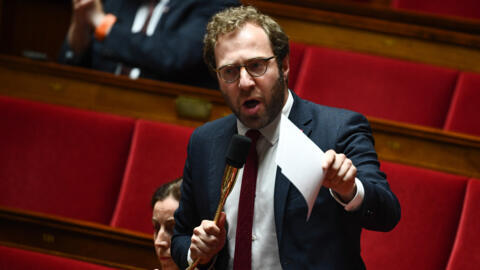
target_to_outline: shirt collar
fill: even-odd
[[[260,129],[259,130],[263,137],[273,146],[278,140],[279,136],[279,125],[282,113],[286,117],[290,116],[289,115],[294,102],[293,97],[289,89],[288,92],[288,97],[286,102],[282,109],[281,114],[278,114],[276,118],[272,122],[266,126]],[[243,135],[250,129],[242,123],[237,119],[237,126],[238,134]]]

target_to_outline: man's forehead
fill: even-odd
[[[262,51],[267,50],[271,51],[272,50],[269,38],[263,29],[259,25],[248,23],[243,26],[239,28],[234,31],[227,33],[219,37],[215,45],[215,55],[217,59],[222,55],[226,53],[244,50],[260,50]]]
[[[254,23],[248,22],[247,22],[242,25],[234,30],[227,33],[221,34],[217,37],[216,46],[223,41],[232,39],[239,35],[248,33],[249,34],[254,34],[260,36],[265,36],[268,40],[268,37],[262,27]]]

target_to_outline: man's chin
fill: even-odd
[[[260,117],[239,117],[240,121],[246,126],[251,129],[259,129],[265,126],[267,121],[264,119]]]

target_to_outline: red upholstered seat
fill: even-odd
[[[52,255],[29,251],[15,248],[0,246],[0,269],[5,270],[9,269],[14,270],[58,270],[102,270],[115,269],[107,267],[85,262]]]
[[[320,104],[353,110],[369,116],[438,128],[443,128],[448,109],[458,75],[457,71],[444,68],[357,53],[317,47],[310,47],[306,49],[295,90],[301,97]]]
[[[478,0],[392,0],[391,5],[396,8],[405,9],[422,12],[434,13],[444,15],[471,18],[476,19],[480,19],[480,6]]]
[[[480,196],[480,179],[471,179],[468,184],[466,194],[465,201],[457,235],[455,242],[447,268],[447,270],[472,270],[480,268]]]
[[[305,49],[307,45],[300,43],[294,42],[290,42],[290,54],[289,58],[290,64],[289,78],[288,85],[290,89],[294,89],[301,66],[303,59]]]
[[[446,130],[465,133],[480,136],[480,74],[476,73],[462,73],[459,78],[456,89],[453,96],[450,108],[444,128]]]
[[[106,224],[110,222],[117,198],[129,151],[134,123],[133,119],[16,99],[0,96],[0,205],[37,211],[67,217]]]
[[[188,142],[190,136],[193,131],[193,128],[164,123],[138,120],[136,124],[131,151],[121,191],[114,215],[111,224],[113,226],[149,233],[153,232],[151,220],[152,210],[150,204],[151,197],[158,186],[166,182],[182,176],[185,162]]]
[[[461,213],[468,178],[434,171],[386,162],[382,162],[382,169],[387,175],[391,188],[400,201],[402,214],[400,222],[391,232],[386,233],[363,230],[361,242],[362,254],[368,270],[445,269],[455,237]]]

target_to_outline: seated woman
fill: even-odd
[[[161,186],[154,192],[151,203],[153,210],[152,220],[154,231],[154,243],[156,254],[161,265],[161,270],[177,270],[178,268],[172,259],[170,253],[170,249],[171,239],[175,223],[174,214],[179,205],[180,195],[180,187],[182,182],[182,178],[179,178],[171,182],[165,184]]]

